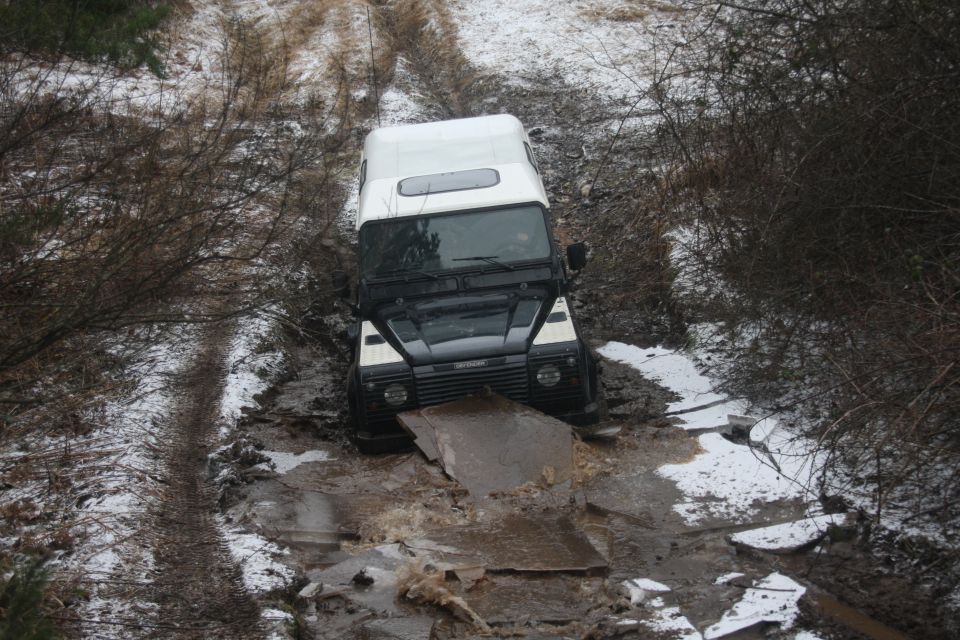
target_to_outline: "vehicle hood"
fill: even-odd
[[[389,332],[413,365],[431,364],[526,352],[530,339],[536,328],[538,314],[547,295],[545,290],[488,292],[481,294],[469,294],[405,302],[401,300],[377,309],[378,323]]]

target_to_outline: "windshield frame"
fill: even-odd
[[[379,282],[399,279],[440,277],[475,272],[503,271],[505,266],[495,264],[487,260],[466,261],[462,266],[432,269],[422,266],[411,266],[405,270],[394,271],[379,275],[375,272],[364,270],[363,235],[371,226],[391,224],[400,221],[408,221],[523,208],[535,208],[539,211],[544,227],[548,249],[548,254],[542,257],[513,260],[506,258],[496,258],[496,261],[506,263],[508,269],[550,263],[556,259],[557,250],[553,236],[553,229],[549,210],[542,202],[530,201],[438,212],[426,214],[399,216],[371,220],[363,224],[358,231],[358,254],[361,277],[364,281]]]

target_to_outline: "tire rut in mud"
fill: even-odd
[[[460,50],[455,26],[445,3],[440,0],[401,0],[394,3],[380,3],[374,18],[378,31],[389,46],[388,54],[381,56],[388,64],[384,80],[385,87],[393,78],[400,57],[404,58],[408,69],[416,76],[419,87],[438,110],[437,119],[467,117],[475,114],[475,94],[482,89],[481,79]]]
[[[216,435],[216,422],[226,371],[224,350],[229,328],[219,324],[204,329],[198,355],[186,374],[179,380],[180,401],[170,429],[170,440],[166,452],[166,485],[153,517],[155,559],[154,598],[159,606],[156,637],[199,638],[251,638],[260,636],[258,606],[244,588],[241,569],[232,559],[216,523],[216,493],[207,478],[207,456]]]

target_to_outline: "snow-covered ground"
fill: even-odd
[[[817,509],[816,492],[811,486],[812,474],[818,467],[814,444],[791,433],[772,416],[749,418],[749,402],[741,399],[732,399],[715,391],[717,383],[699,372],[695,358],[664,347],[642,348],[618,342],[609,342],[597,351],[604,357],[630,365],[677,394],[681,399],[669,405],[668,414],[674,414],[682,428],[694,430],[721,429],[733,421],[748,425],[750,431],[748,444],[734,443],[719,433],[704,433],[698,436],[701,452],[690,462],[661,466],[659,474],[676,483],[685,498],[673,508],[691,525],[708,518],[749,523],[764,503],[794,500],[807,504],[810,509]]]
[[[82,462],[72,471],[81,478],[93,472],[85,491],[91,496],[73,516],[77,523],[74,533],[78,544],[70,556],[64,558],[62,569],[67,573],[82,576],[89,596],[82,606],[82,618],[93,623],[89,630],[100,638],[109,633],[117,633],[113,637],[124,637],[124,627],[97,623],[141,618],[154,607],[150,602],[115,598],[118,582],[146,582],[154,565],[152,553],[145,535],[146,516],[158,488],[162,461],[158,452],[163,449],[175,406],[174,379],[192,362],[195,352],[195,332],[187,327],[175,337],[168,334],[158,343],[146,349],[138,359],[123,372],[123,378],[131,382],[125,394],[107,400],[101,426],[92,437],[97,439],[97,450],[102,456]],[[83,446],[79,441],[70,446]]]
[[[220,404],[220,436],[225,439],[229,436],[241,414],[242,407],[257,407],[255,397],[267,389],[272,381],[280,374],[284,360],[283,352],[276,348],[261,349],[261,345],[270,342],[271,335],[277,331],[276,323],[267,313],[260,313],[249,317],[240,318],[238,330],[234,334],[227,359],[229,369]]]
[[[473,64],[487,73],[495,73],[506,81],[521,84],[537,76],[557,75],[570,87],[582,87],[612,99],[637,98],[649,88],[654,66],[669,53],[656,51],[650,33],[660,30],[675,30],[679,33],[690,17],[683,18],[684,10],[662,2],[656,8],[640,7],[637,3],[600,0],[576,0],[571,2],[491,0],[454,0],[450,5],[457,19],[460,42],[464,53]]]
[[[221,87],[223,68],[221,61],[225,45],[224,26],[228,21],[219,2],[194,3],[192,10],[173,19],[168,38],[166,56],[162,59],[164,78],[159,77],[146,68],[123,71],[116,71],[106,66],[66,59],[56,63],[24,62],[17,58],[9,58],[4,62],[5,70],[16,70],[16,84],[9,89],[22,96],[71,93],[84,96],[83,100],[93,109],[120,114],[142,114],[147,116],[158,113],[169,115],[183,113],[208,92]]]
[[[643,617],[617,620],[617,628],[643,628],[657,634],[657,637],[669,637],[675,640],[714,640],[763,623],[776,623],[782,632],[792,629],[800,613],[798,602],[807,589],[790,578],[778,573],[773,573],[745,588],[743,596],[715,623],[709,626],[701,633],[682,612],[682,606],[668,604],[666,599],[671,590],[668,586],[646,578],[639,578],[625,581],[623,585],[630,594],[631,604],[642,606]],[[793,640],[817,640],[818,636],[808,631],[801,631],[793,636]],[[732,576],[721,576],[714,584],[724,585]],[[740,578],[743,574],[730,574]]]

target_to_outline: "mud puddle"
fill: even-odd
[[[361,456],[345,438],[347,417],[339,376],[346,375],[341,354],[327,352],[323,358],[305,349],[292,364],[292,376],[261,401],[264,409],[247,415],[238,428],[251,455],[241,470],[242,483],[226,489],[223,502],[228,518],[291,550],[285,561],[301,576],[289,598],[307,637],[466,638],[480,633],[504,636],[520,632],[535,637],[642,637],[656,628],[659,609],[634,597],[624,583],[643,578],[670,587],[658,600],[664,607],[682,607],[683,617],[700,630],[718,621],[743,594],[743,587],[715,584],[719,576],[742,573],[747,581],[769,574],[765,561],[735,553],[723,526],[688,527],[672,507],[680,497],[675,486],[655,473],[662,464],[687,460],[697,453],[696,439],[666,423],[661,414],[669,395],[627,368],[609,367],[610,397],[636,409],[617,438],[570,445],[571,477],[567,483],[509,482],[478,499],[418,450],[381,456]],[[786,517],[791,508],[781,506],[757,519],[776,521]]]

